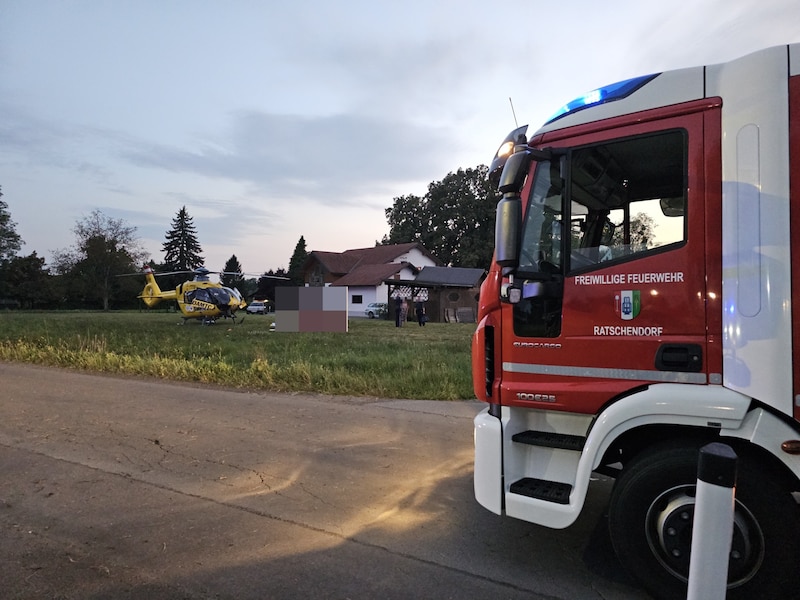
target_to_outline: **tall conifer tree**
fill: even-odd
[[[166,241],[162,247],[165,254],[164,262],[167,269],[178,271],[189,271],[204,265],[201,246],[197,238],[197,233],[193,223],[193,219],[189,215],[184,205],[172,221],[172,227],[165,235]]]
[[[223,273],[220,278],[221,283],[225,286],[233,288],[237,288],[241,291],[243,289],[245,280],[242,271],[242,266],[234,253],[226,262],[223,268]]]
[[[304,283],[302,268],[309,254],[306,248],[306,243],[303,236],[301,236],[298,241],[293,254],[290,260],[287,274],[290,279],[292,284],[298,286],[302,286]]]

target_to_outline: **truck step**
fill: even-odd
[[[514,442],[543,447],[578,451],[582,451],[586,438],[582,436],[549,432],[535,431],[524,431],[511,436]]]
[[[571,491],[572,485],[564,483],[531,478],[524,478],[511,485],[509,492],[529,497],[548,501],[560,504],[568,504]]]

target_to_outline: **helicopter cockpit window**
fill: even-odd
[[[209,292],[212,299],[211,301],[217,304],[227,304],[230,299],[230,293],[224,288],[207,288],[208,293]]]
[[[210,293],[212,288],[196,288],[198,289],[191,290],[186,293],[185,298],[187,303],[190,303],[194,301],[212,303],[213,299]]]

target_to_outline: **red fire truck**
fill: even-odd
[[[800,44],[766,49],[727,63],[665,72],[624,81],[589,93],[564,107],[528,139],[526,126],[510,133],[489,168],[502,196],[497,209],[495,256],[480,295],[478,324],[472,347],[474,393],[489,405],[475,418],[474,494],[481,505],[496,513],[555,528],[569,527],[581,513],[593,471],[615,477],[608,510],[610,537],[621,564],[656,598],[686,598],[698,449],[713,440],[730,445],[738,456],[734,532],[730,554],[728,598],[788,598],[797,588],[800,559],[800,309],[792,302],[800,293],[800,151]]]

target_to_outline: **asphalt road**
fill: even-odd
[[[641,600],[648,598],[621,571],[612,554],[605,530],[604,510],[611,484],[601,478],[591,486],[588,509],[571,529],[556,531],[493,515],[475,503],[472,492],[472,418],[481,407],[477,402],[427,402],[245,392],[129,378],[118,378],[0,362],[0,598],[73,599],[433,599],[480,599]]]

